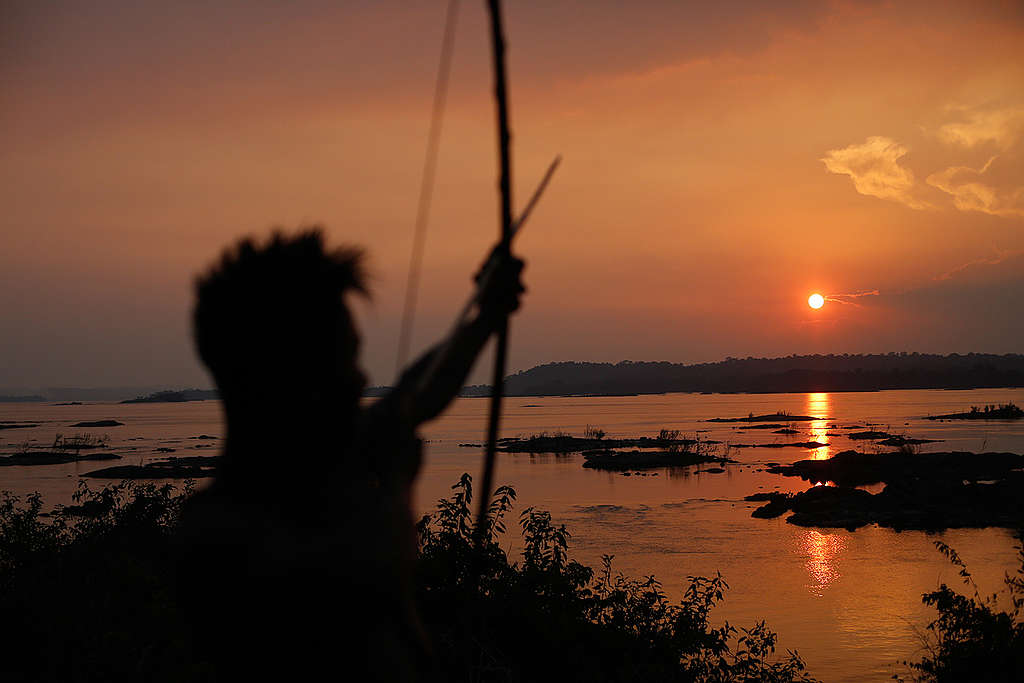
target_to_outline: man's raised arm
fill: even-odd
[[[505,316],[519,308],[519,299],[524,290],[520,278],[524,262],[514,257],[497,263],[493,272],[482,282],[475,315],[462,322],[443,340],[422,356],[403,373],[397,385],[385,399],[400,414],[404,421],[414,426],[437,417],[451,402],[462,388],[480,351]]]

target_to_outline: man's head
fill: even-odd
[[[322,231],[312,227],[291,236],[276,232],[263,245],[246,238],[224,252],[218,264],[197,281],[197,299],[194,311],[194,330],[198,353],[214,377],[230,416],[232,404],[246,403],[355,405],[366,381],[356,363],[359,338],[342,296],[348,290],[366,294],[361,251],[350,247],[325,252]]]

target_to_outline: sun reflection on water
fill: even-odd
[[[807,585],[811,593],[816,596],[821,597],[827,587],[841,577],[837,562],[838,557],[846,549],[846,539],[838,534],[823,534],[815,530],[808,530],[802,534],[799,541],[801,554],[807,558],[805,566],[811,582]]]
[[[829,419],[831,415],[831,403],[830,394],[822,392],[807,393],[806,415],[827,418],[820,420],[816,420],[809,423],[809,440],[821,443],[829,443],[828,431]],[[833,454],[831,445],[823,447],[812,449],[810,459],[821,460],[831,458]]]

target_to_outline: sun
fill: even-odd
[[[824,297],[818,293],[814,293],[809,296],[807,302],[810,307],[814,309],[820,309],[824,305],[825,301]]]

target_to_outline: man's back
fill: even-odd
[[[198,649],[212,660],[221,676],[267,679],[281,675],[311,674],[325,669],[369,680],[413,680],[422,649],[412,601],[411,582],[415,551],[406,487],[355,465],[311,486],[306,501],[269,489],[250,493],[221,480],[193,497],[182,514],[181,590],[196,633]]]

